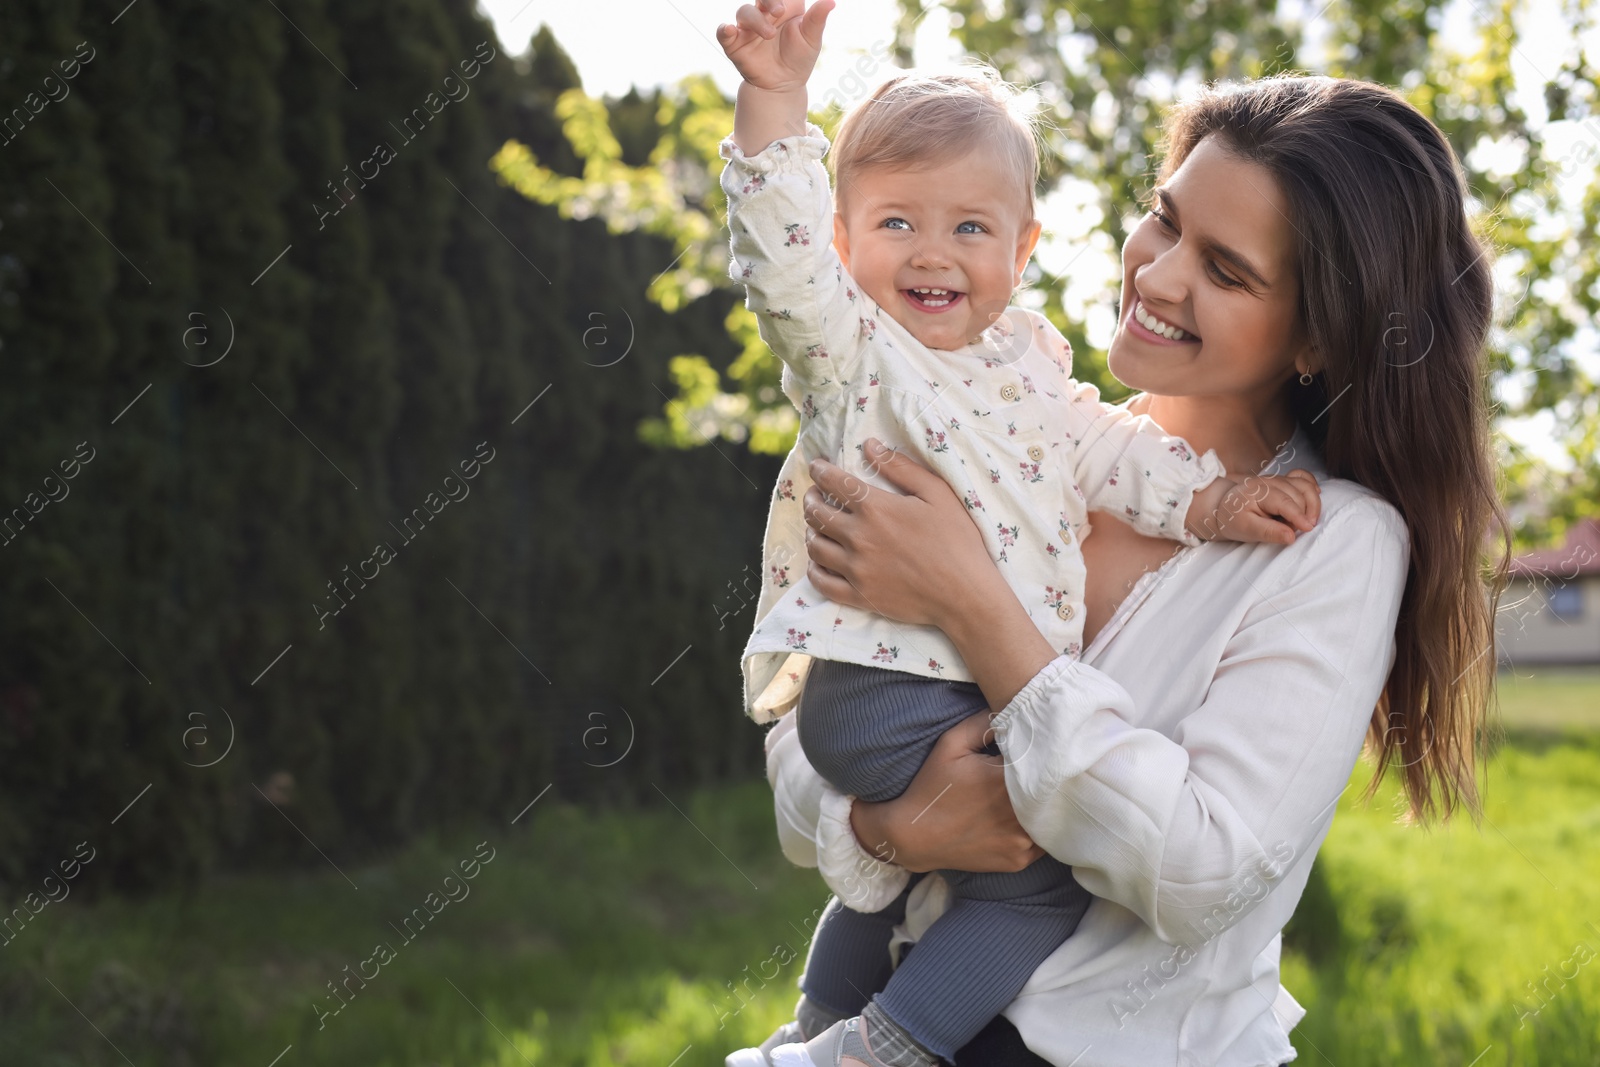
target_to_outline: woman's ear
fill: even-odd
[[[849,246],[848,235],[843,215],[836,211],[834,215],[834,231],[833,244],[846,271],[849,271]]]
[[[1321,355],[1307,338],[1294,359],[1294,372],[1298,375],[1316,375],[1324,369],[1325,363]]]

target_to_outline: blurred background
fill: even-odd
[[[530,0],[9,0],[0,11],[0,1065],[712,1065],[789,1017],[809,935],[828,896],[820,879],[778,853],[758,730],[739,714],[739,656],[752,620],[768,494],[798,423],[727,270],[716,143],[731,130],[734,74],[713,38],[734,0],[629,0],[610,6]],[[1075,344],[1078,375],[1121,397],[1101,358],[1115,318],[1116,251],[1151,180],[1163,106],[1206,81],[1305,69],[1397,85],[1447,132],[1462,156],[1500,290],[1492,389],[1520,559],[1501,613],[1500,716],[1488,737],[1485,822],[1426,831],[1399,826],[1391,788],[1362,805],[1360,765],[1286,940],[1284,982],[1311,1013],[1292,1036],[1304,1063],[1600,1064],[1600,447],[1600,207],[1596,0],[1281,0],[840,0],[810,94],[823,128],[895,69],[978,55],[1036,89],[1048,132],[1044,239],[1020,302],[1044,310]]]

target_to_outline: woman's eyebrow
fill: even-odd
[[[1202,239],[1203,247],[1220,258],[1225,260],[1256,283],[1261,289],[1270,289],[1271,285],[1245,256],[1226,245],[1207,237]],[[1175,204],[1167,190],[1157,188],[1155,192],[1165,210],[1175,222],[1179,220],[1180,216]]]

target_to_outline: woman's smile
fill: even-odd
[[[1164,344],[1198,344],[1201,339],[1196,335],[1179,327],[1175,324],[1150,312],[1140,299],[1135,298],[1124,317],[1124,324],[1133,336],[1153,343]]]

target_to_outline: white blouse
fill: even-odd
[[[1079,661],[1062,655],[1043,668],[995,719],[1009,795],[1022,826],[1038,844],[1067,864],[1095,898],[1076,931],[1039,967],[1005,1013],[1031,1050],[1060,1067],[1265,1067],[1295,1058],[1287,1036],[1305,1012],[1278,980],[1281,930],[1293,912],[1356,761],[1395,653],[1394,630],[1408,567],[1408,534],[1396,508],[1350,480],[1330,480],[1310,441],[1298,430],[1264,473],[1304,467],[1317,475],[1323,491],[1319,525],[1288,546],[1216,542],[1185,549],[1140,580]],[[849,827],[850,796],[835,792],[808,764],[787,715],[767,735],[767,764],[783,851],[795,864],[822,867],[833,881],[856,879],[875,900],[904,885],[908,873],[863,851]],[[948,887],[933,874],[914,888],[899,938],[913,941],[947,905]]]

